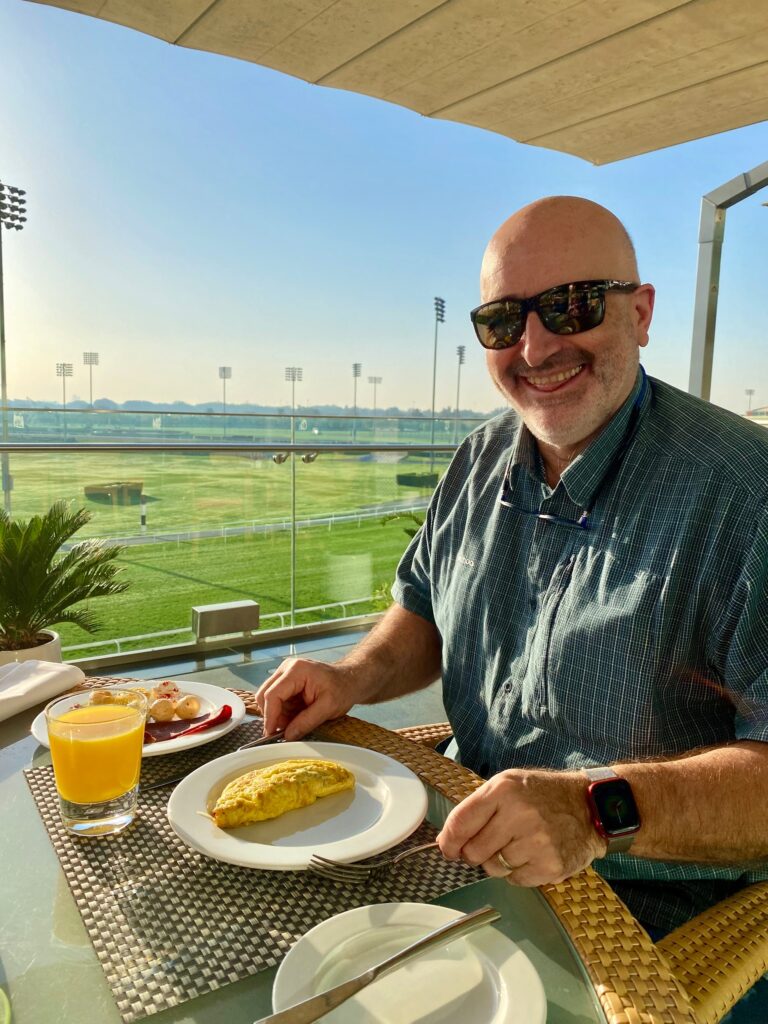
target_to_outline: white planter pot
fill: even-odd
[[[0,665],[31,660],[39,660],[53,662],[62,662],[60,635],[51,630],[46,630],[42,632],[50,638],[47,642],[31,648],[27,648],[15,651],[0,651]]]

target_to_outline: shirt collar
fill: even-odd
[[[639,367],[633,388],[626,400],[598,436],[574,460],[563,472],[560,481],[574,504],[588,508],[623,446],[627,443],[639,418],[643,416],[651,400],[650,389],[644,369]],[[517,465],[526,470],[532,478],[544,481],[543,468],[535,440],[525,424],[521,423],[511,463],[512,467]]]

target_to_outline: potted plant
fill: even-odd
[[[98,540],[87,540],[77,543],[62,551],[63,545],[92,518],[86,509],[71,510],[64,501],[58,501],[42,516],[33,516],[28,521],[14,520],[4,511],[0,509],[0,664],[35,659],[61,661],[60,638],[49,627],[66,622],[73,623],[90,633],[96,632],[97,622],[88,607],[74,608],[79,603],[93,598],[119,594],[127,588],[128,583],[115,578],[121,571],[114,561],[124,546],[106,544]]]

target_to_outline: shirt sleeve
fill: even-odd
[[[395,601],[408,611],[413,612],[433,624],[435,620],[432,603],[431,557],[434,510],[440,485],[439,484],[427,511],[424,523],[412,539],[398,565],[391,593]]]
[[[734,729],[737,740],[768,741],[768,511],[764,511],[759,518],[740,574],[724,619],[722,640],[725,641],[727,653],[724,666],[724,685],[735,707]]]

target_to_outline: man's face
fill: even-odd
[[[521,342],[509,349],[485,351],[488,369],[495,384],[521,417],[536,438],[557,448],[584,446],[604,426],[623,403],[633,386],[639,361],[639,346],[647,344],[647,325],[637,307],[647,300],[647,293],[606,292],[606,311],[603,323],[589,331],[574,335],[556,335],[546,330],[536,312],[529,313]],[[529,290],[523,292],[510,281],[507,290],[486,297],[485,301],[506,296],[527,297],[537,292]],[[543,281],[538,291],[566,282],[569,278]]]

